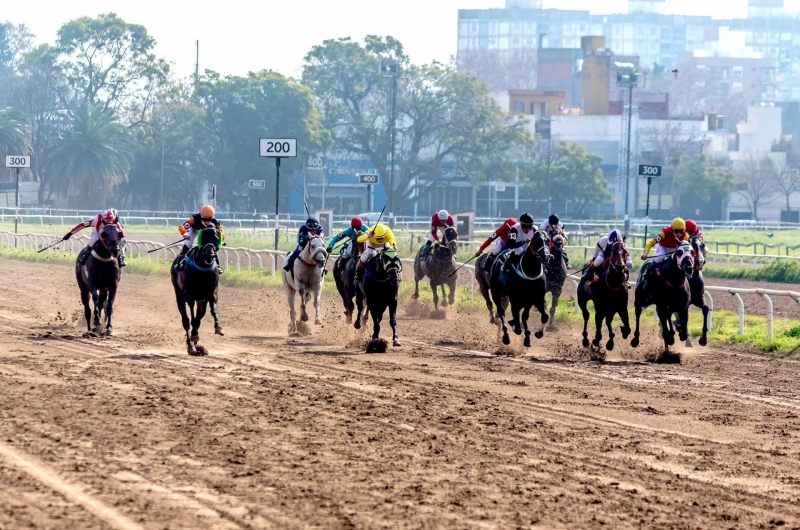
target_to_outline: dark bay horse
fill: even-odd
[[[490,282],[491,270],[484,270],[484,264],[491,254],[485,253],[478,258],[475,264],[475,275],[479,288],[480,292],[484,299],[489,313],[489,324],[496,324],[496,316],[490,292]]]
[[[636,326],[631,344],[634,348],[639,346],[639,337],[640,317],[643,309],[655,303],[665,347],[665,353],[669,353],[669,346],[675,344],[675,333],[671,316],[677,314],[679,322],[688,322],[688,309],[690,302],[690,293],[687,279],[692,276],[695,267],[690,244],[683,244],[677,248],[675,252],[660,264],[653,264],[652,268],[647,275],[647,280],[641,273],[637,281],[635,292],[635,302]],[[684,341],[688,338],[687,328],[684,326],[678,329],[680,340]]]
[[[378,340],[380,331],[380,323],[387,308],[389,312],[389,320],[393,333],[393,346],[400,346],[399,340],[396,329],[396,316],[399,284],[402,267],[400,259],[395,250],[387,249],[378,249],[375,255],[366,265],[363,282],[358,285],[366,299],[368,309],[373,321],[373,331],[372,340]],[[354,323],[355,329],[361,329],[361,319],[357,318]]]
[[[614,334],[612,328],[612,322],[615,315],[619,315],[622,322],[621,333],[626,340],[631,331],[629,323],[628,300],[628,272],[625,266],[628,259],[628,251],[624,242],[617,241],[611,247],[605,263],[596,273],[597,280],[591,282],[582,278],[577,290],[578,302],[584,321],[582,346],[589,347],[587,327],[590,314],[587,307],[589,299],[593,302],[595,315],[596,335],[592,343],[595,347],[599,347],[602,336],[602,324],[605,319],[609,335],[609,339],[606,344],[606,349],[610,351],[614,348]]]
[[[121,274],[118,259],[121,238],[118,229],[114,226],[106,225],[100,233],[100,238],[91,248],[87,247],[80,252],[76,264],[75,273],[81,296],[88,331],[100,332],[101,325],[101,312],[105,310],[106,322],[104,334],[108,336],[112,335],[112,323],[113,307]],[[85,253],[90,253],[86,260],[85,265],[81,266],[81,258]],[[92,319],[92,311],[89,304],[90,295],[94,306]]]
[[[701,309],[703,316],[703,320],[702,333],[698,343],[702,346],[707,346],[707,334],[709,323],[709,317],[710,309],[706,304],[704,298],[705,289],[702,273],[708,251],[701,236],[692,236],[689,241],[692,247],[695,264],[695,268],[693,273],[688,279],[690,290],[691,300],[691,304]],[[676,314],[676,328],[681,329],[684,325]],[[687,337],[686,342],[686,346],[691,346],[691,339]]]
[[[531,308],[535,306],[541,315],[541,327],[534,334],[537,339],[543,337],[544,327],[549,318],[545,310],[545,297],[547,286],[544,265],[550,258],[546,235],[538,230],[524,248],[517,266],[508,272],[504,271],[505,262],[512,251],[507,249],[492,266],[490,281],[491,294],[503,332],[502,343],[508,345],[510,341],[505,320],[505,308],[510,301],[512,318],[508,323],[517,335],[521,334],[523,327],[525,332],[524,347],[531,347],[530,334],[527,322]]]
[[[356,306],[352,300],[359,294],[355,284],[355,273],[358,261],[365,248],[365,243],[360,243],[353,239],[351,246],[351,252],[347,253],[347,246],[343,247],[338,258],[336,259],[333,270],[333,274],[337,289],[342,299],[345,309],[346,320],[347,324],[352,323],[353,312]],[[357,318],[362,319],[363,304],[359,306]]]
[[[216,257],[221,244],[221,233],[212,225],[202,230],[198,236],[197,245],[190,250],[185,257],[180,271],[175,265],[171,269],[171,278],[175,293],[177,303],[186,335],[187,352],[191,355],[204,354],[205,350],[197,344],[199,340],[199,327],[209,304],[214,321],[216,335],[225,335],[219,323],[219,317],[217,305],[218,295],[219,272]],[[186,306],[188,305],[191,318],[187,315]],[[195,302],[198,306],[195,314]]]
[[[450,275],[456,270],[455,257],[458,247],[458,233],[454,227],[447,227],[444,231],[442,243],[434,246],[433,253],[425,252],[425,245],[420,249],[415,257],[414,266],[415,291],[411,298],[415,299],[419,298],[419,283],[426,275],[430,280],[431,289],[433,294],[434,308],[438,309],[439,296],[437,290],[441,285],[442,295],[442,305],[446,307],[449,297],[449,304],[454,305],[457,278],[456,274]],[[450,292],[448,297],[445,291],[445,286],[449,287]]]
[[[567,240],[565,236],[561,234],[557,234],[551,238],[550,248],[551,258],[545,265],[545,269],[547,281],[547,292],[551,293],[552,297],[549,315],[551,328],[554,324],[555,320],[555,314],[566,278],[568,273],[565,257]]]

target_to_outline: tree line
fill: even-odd
[[[537,195],[554,187],[579,209],[609,198],[608,184],[597,164],[601,161],[576,144],[554,143],[551,156],[542,157],[544,141],[530,133],[525,121],[500,108],[483,83],[445,63],[412,64],[401,43],[391,37],[367,36],[362,43],[346,38],[327,40],[313,47],[304,58],[301,76],[297,80],[267,69],[241,76],[227,76],[208,70],[189,80],[176,76],[169,61],[154,54],[155,41],[144,26],[129,23],[112,13],[72,20],[61,26],[54,44],[35,44],[34,36],[24,25],[0,24],[0,153],[33,154],[32,168],[24,177],[39,183],[39,203],[58,203],[80,208],[99,208],[111,203],[135,209],[192,210],[211,182],[217,184],[219,205],[234,211],[251,210],[254,205],[247,182],[265,176],[270,167],[256,155],[258,137],[293,137],[298,139],[299,158],[283,162],[289,173],[302,168],[302,161],[311,156],[368,159],[388,183],[391,83],[380,74],[380,59],[391,58],[401,67],[396,96],[396,153],[395,204],[404,204],[413,195],[435,184],[446,166],[475,184],[488,180],[519,180]]]

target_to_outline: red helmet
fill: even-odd
[[[354,228],[360,228],[363,226],[363,222],[360,217],[356,216],[357,217],[353,217],[350,223],[350,226]]]
[[[112,209],[108,209],[101,213],[101,215],[102,219],[105,224],[112,224],[116,222],[116,216],[113,210]]]
[[[504,225],[511,227],[513,227],[516,223],[517,225],[517,220],[514,218],[512,217],[505,220]]]
[[[690,219],[685,222],[686,227],[686,231],[692,233],[696,233],[698,229],[696,222]]]

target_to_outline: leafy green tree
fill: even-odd
[[[718,201],[729,196],[734,189],[736,177],[729,171],[722,167],[711,165],[703,154],[690,155],[678,153],[674,162],[675,169],[673,178],[679,197],[680,212],[701,212],[714,200]]]
[[[116,187],[126,181],[133,157],[133,149],[128,128],[120,124],[113,114],[99,106],[93,105],[83,105],[72,113],[64,127],[63,137],[45,161],[45,170],[46,179],[42,184],[48,188],[48,194],[55,193],[62,197],[72,199],[81,206],[93,208],[102,208]]]
[[[211,133],[210,162],[213,167],[215,181],[218,185],[218,202],[233,208],[246,208],[254,206],[247,185],[249,179],[261,179],[274,173],[274,163],[258,157],[258,138],[297,138],[299,158],[282,160],[282,173],[287,176],[296,168],[297,160],[303,160],[308,154],[317,154],[327,141],[327,136],[322,126],[322,118],[316,107],[310,90],[298,82],[273,71],[250,72],[246,77],[234,76],[222,77],[212,72],[199,85],[198,92],[206,113],[206,125]],[[259,198],[264,205],[274,200],[274,191],[269,185]]]
[[[59,57],[59,63],[70,86],[78,96],[80,103],[100,106],[104,109],[122,113],[131,121],[141,120],[158,96],[158,92],[167,82],[169,67],[165,60],[156,57],[153,52],[155,41],[149,34],[144,26],[128,23],[113,13],[99,15],[95,18],[82,17],[66,23],[59,29],[56,47]]]
[[[603,158],[589,153],[578,143],[559,142],[552,155],[551,180],[550,184],[553,195],[572,203],[570,210],[578,214],[585,213],[586,205],[595,205],[611,197],[608,182],[599,166]]]
[[[2,108],[0,111],[0,156],[4,156],[8,154],[21,154],[30,152],[30,147],[27,138],[27,127],[23,116],[20,112],[10,108]]]
[[[402,44],[391,37],[368,36],[362,45],[349,39],[327,40],[311,49],[304,60],[303,82],[311,88],[325,117],[325,125],[333,137],[333,149],[338,152],[370,160],[378,170],[386,187],[390,185],[389,172],[391,114],[390,110],[391,80],[382,78],[379,69],[381,56],[393,57],[402,67],[402,77],[397,84],[397,159],[393,193],[396,206],[413,193],[434,184],[445,163],[455,164],[457,173],[468,175],[475,183],[490,176],[502,178],[511,167],[515,148],[531,141],[523,123],[509,118],[490,97],[485,87],[469,75],[457,72],[450,67],[436,63],[429,65],[410,65],[403,52]]]

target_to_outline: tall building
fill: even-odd
[[[580,37],[588,35],[605,36],[607,48],[619,55],[635,55],[640,57],[642,67],[653,68],[656,63],[671,69],[677,65],[679,55],[688,52],[707,56],[769,58],[777,60],[775,96],[777,100],[800,99],[800,19],[784,16],[783,0],[749,0],[751,17],[743,19],[718,20],[710,17],[663,14],[664,0],[629,0],[630,14],[593,15],[586,11],[537,8],[539,1],[507,0],[507,7],[499,9],[467,9],[458,11],[458,49],[459,67],[470,69],[462,57],[469,57],[474,64],[476,55],[484,53],[494,58],[524,56],[525,52],[535,53],[539,48],[580,49]],[[509,68],[514,68],[514,60],[509,60]],[[520,87],[509,86],[499,88],[511,89]]]

